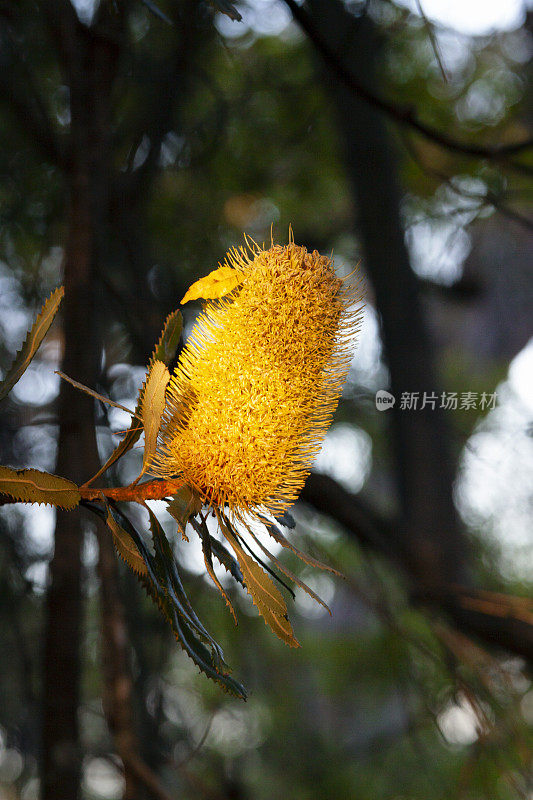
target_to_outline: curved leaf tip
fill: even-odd
[[[0,384],[0,401],[8,394],[24,373],[39,348],[42,341],[49,329],[59,308],[61,302],[64,296],[64,287],[61,286],[54,290],[45,302],[36,318],[4,379]]]

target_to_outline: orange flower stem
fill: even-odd
[[[177,492],[184,484],[184,480],[152,480],[141,484],[109,488],[97,488],[90,486],[81,486],[79,490],[83,500],[101,500],[102,495],[107,498],[117,501],[134,502],[142,502],[146,500],[158,500],[171,496]]]

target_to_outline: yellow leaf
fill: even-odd
[[[219,514],[217,514],[220,528],[223,534],[235,552],[243,577],[246,588],[259,612],[273,632],[281,639],[291,647],[300,647],[299,643],[294,636],[291,624],[288,618],[286,605],[282,595],[256,561],[243,550],[236,537],[226,525]]]
[[[265,547],[252,530],[248,527],[248,532],[267,557],[277,568],[325,609],[331,616],[331,611],[327,605],[306,583],[302,581],[289,569],[280,561]]]
[[[138,549],[130,535],[119,525],[113,516],[109,506],[106,502],[107,512],[106,522],[112,533],[115,547],[119,555],[136,574],[147,576],[148,572],[146,565]]]
[[[161,420],[165,405],[165,396],[166,388],[170,380],[170,374],[165,364],[161,361],[155,360],[152,365],[146,382],[141,405],[145,437],[145,442],[143,460],[143,474],[149,467],[153,456],[156,450],[157,438],[161,424]]]
[[[6,494],[18,501],[23,502],[42,504],[50,504],[61,508],[70,510],[79,504],[81,498],[78,487],[75,483],[61,477],[34,469],[25,469],[17,470],[6,467],[0,465],[0,494]]]
[[[13,363],[3,381],[0,382],[0,399],[7,395],[23,374],[34,356],[53,321],[64,295],[64,287],[59,287],[52,293],[43,306],[37,317]]]
[[[244,273],[228,266],[221,266],[196,282],[190,287],[180,303],[185,304],[191,300],[200,299],[217,299],[226,295],[232,291],[244,281]]]
[[[160,360],[168,366],[174,357],[179,344],[183,324],[181,312],[177,310],[169,315],[166,320],[158,342],[155,347],[149,363],[149,369],[154,360]],[[142,430],[137,421],[141,412],[141,402],[145,389],[146,380],[142,386],[132,419],[131,425],[125,436],[98,471],[85,485],[89,486],[114,463],[133,447],[140,437]]]

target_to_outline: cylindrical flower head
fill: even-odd
[[[226,284],[232,290],[222,299],[208,302],[195,325],[169,385],[159,448],[151,471],[163,477],[180,476],[212,506],[224,507],[238,517],[269,512],[277,515],[293,503],[298,496],[331,421],[352,358],[355,336],[361,320],[360,295],[336,276],[331,259],[291,243],[286,246],[272,246],[269,250],[254,249],[249,256],[244,250],[228,252],[220,296]],[[226,283],[229,268],[234,271]]]

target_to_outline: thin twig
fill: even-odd
[[[124,411],[142,422],[142,418],[126,407],[109,399],[93,390],[81,383],[71,378],[59,370],[54,371],[61,378],[69,383],[76,388],[102,402],[109,405]]]
[[[418,12],[422,19],[438,65],[445,83],[449,82],[447,74],[445,70],[437,40],[435,34],[433,26],[427,17],[422,6],[421,0],[415,0]]]
[[[142,783],[155,800],[176,800],[166,790],[162,785],[158,777],[141,758],[133,754],[124,754],[122,757],[124,762],[124,766],[128,768],[135,776],[140,783]]]
[[[506,159],[533,147],[533,137],[510,144],[482,145],[457,140],[419,119],[416,109],[411,106],[397,105],[369,91],[349,70],[323,37],[309,13],[294,0],[284,0],[296,20],[327,64],[347,87],[373,107],[381,111],[401,125],[410,127],[426,138],[446,149],[477,158],[483,158],[497,161],[505,160],[508,166],[518,170],[526,169],[527,165],[517,164]]]
[[[521,225],[529,231],[533,230],[533,220],[505,204],[499,195],[489,191],[485,194],[474,193],[455,185],[452,181],[452,177],[433,167],[426,164],[407,133],[401,137],[407,152],[419,169],[426,174],[445,183],[457,195],[480,202],[477,209],[457,209],[453,212],[447,212],[445,217],[449,217],[452,213],[470,213],[475,210],[478,214],[483,207],[491,206],[504,216]]]

